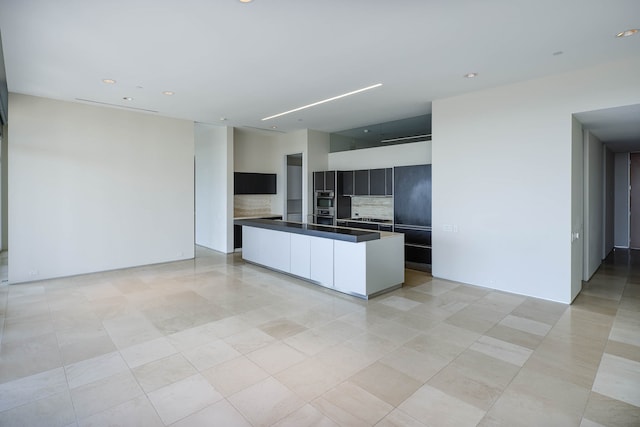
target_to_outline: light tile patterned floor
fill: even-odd
[[[239,254],[225,255],[199,248],[194,260],[12,286],[0,283],[0,426],[165,426],[433,426],[640,426],[640,254],[618,251],[604,263],[571,306],[435,279],[425,273],[407,270],[405,287],[367,302],[244,263]]]

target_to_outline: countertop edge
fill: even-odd
[[[235,219],[234,224],[254,227],[286,232],[349,242],[358,243],[375,240],[379,240],[381,236],[380,232],[374,231],[350,229],[342,227],[325,226],[321,225],[298,223],[274,220],[256,219]],[[348,232],[344,231],[331,231],[328,229],[339,230],[348,230]]]

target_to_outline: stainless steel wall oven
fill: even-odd
[[[315,223],[325,225],[335,225],[335,206],[336,200],[334,191],[328,191],[315,191],[314,196],[314,219]]]

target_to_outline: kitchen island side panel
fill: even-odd
[[[400,284],[404,283],[405,266],[404,245],[404,235],[400,234],[392,237],[386,237],[379,240],[366,242],[367,246],[367,260],[366,265],[367,287],[367,295],[372,295],[387,289],[390,283]]]
[[[367,289],[367,249],[366,242],[357,243],[334,241],[334,286],[338,291],[365,296]]]

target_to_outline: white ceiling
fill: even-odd
[[[255,0],[247,5],[234,0],[0,0],[0,22],[9,91],[66,100],[85,100],[155,111],[162,115],[209,123],[289,131],[303,128],[336,131],[430,113],[432,100],[486,88],[568,71],[597,64],[640,55],[640,35],[616,40],[615,33],[640,26],[640,1],[636,0],[395,0]],[[268,121],[261,118],[377,83],[384,84],[379,88]],[[101,83],[104,77],[118,80],[114,86]],[[468,72],[480,73],[476,79],[462,78]],[[174,96],[161,95],[166,89],[176,92]],[[134,97],[133,101],[123,101],[124,96]]]

